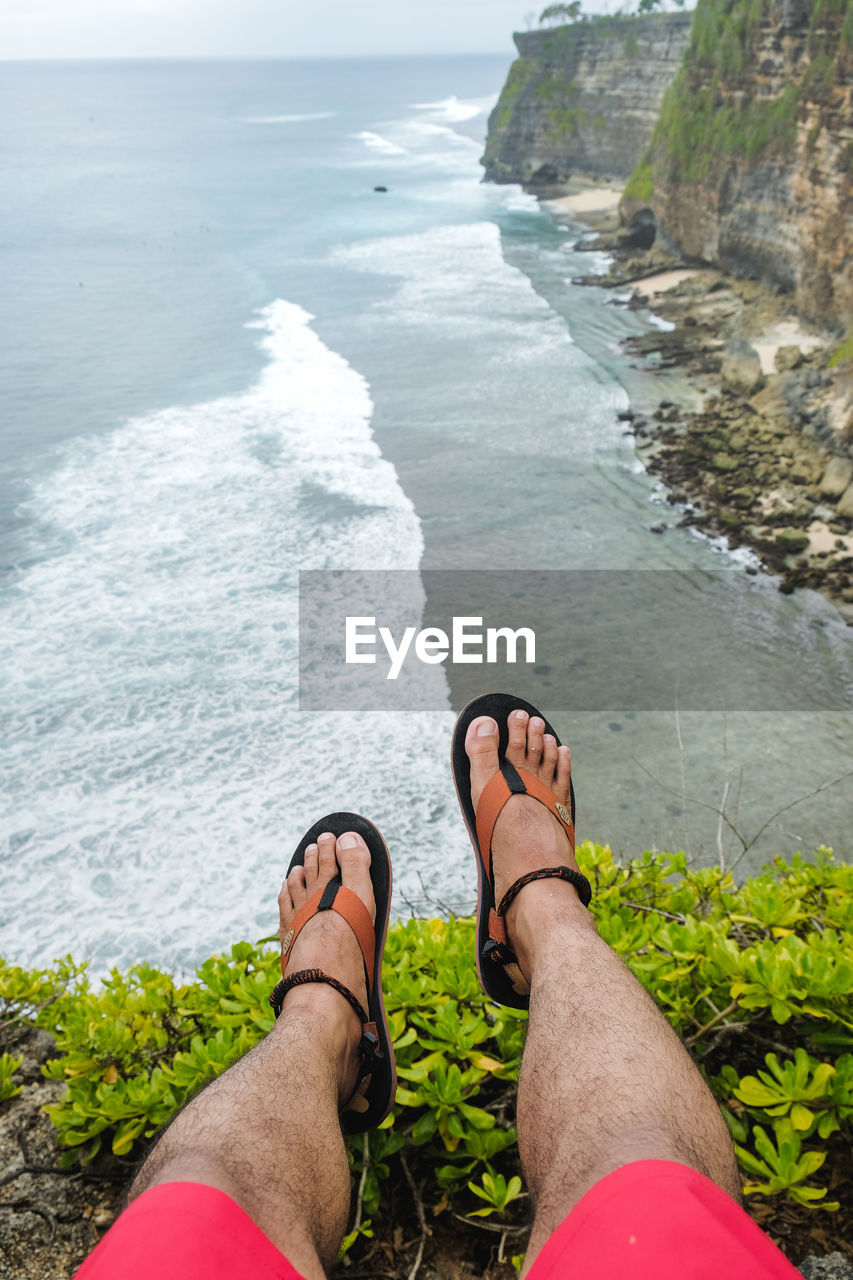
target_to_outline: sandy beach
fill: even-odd
[[[775,373],[775,357],[781,346],[795,346],[803,353],[813,351],[826,345],[825,339],[804,330],[796,319],[782,321],[749,340],[760,357],[762,371],[766,376]]]
[[[697,272],[687,269],[660,272],[645,278],[632,282],[632,286],[635,292],[647,299],[653,299],[675,288],[687,280],[693,279]]]
[[[545,206],[553,213],[575,214],[611,212],[617,210],[621,194],[621,187],[608,185],[593,187],[571,194],[544,201]]]

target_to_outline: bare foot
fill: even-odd
[[[498,815],[492,838],[492,863],[496,905],[517,878],[542,867],[563,865],[579,871],[578,864],[564,828],[542,803],[524,795],[512,796]],[[505,917],[508,935],[523,972],[530,977],[535,961],[536,943],[556,918],[555,907],[577,909],[587,916],[573,885],[554,877],[529,883],[512,902]],[[552,790],[559,803],[570,806],[571,753],[567,746],[558,746],[553,736],[544,733],[544,720],[517,709],[508,716],[509,740],[505,758],[517,768],[524,768]],[[499,770],[499,736],[497,722],[486,716],[475,719],[468,728],[465,747],[470,763],[472,801],[475,811],[486,782]]]
[[[373,920],[376,913],[370,870],[371,855],[361,836],[354,832],[346,832],[336,839],[332,833],[324,833],[305,850],[304,867],[295,867],[288,875],[279,894],[280,936],[283,941],[294,917],[309,896],[336,876],[363,901]],[[337,912],[329,910],[317,914],[302,928],[282,964],[284,976],[305,968],[319,968],[348,987],[366,1011],[368,1006],[363,957],[353,930]],[[337,1051],[339,1098],[343,1101],[350,1096],[355,1086],[362,1028],[354,1011],[342,995],[327,984],[313,983],[292,988],[285,996],[283,1011],[289,1013],[306,1012],[317,1028],[328,1032]]]

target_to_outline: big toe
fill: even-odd
[[[465,749],[469,758],[472,802],[476,809],[483,789],[488,781],[499,769],[499,733],[497,723],[491,717],[483,716],[472,721],[466,734]]]
[[[375,919],[376,907],[372,882],[370,874],[371,858],[370,852],[364,840],[358,833],[350,831],[341,834],[338,838],[336,846],[336,855],[341,874],[341,884],[355,892],[368,909],[372,918]]]

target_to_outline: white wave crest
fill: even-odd
[[[467,224],[437,226],[419,234],[380,238],[337,249],[332,261],[353,270],[396,277],[394,295],[382,297],[365,317],[374,343],[403,367],[416,350],[430,350],[438,368],[457,368],[464,351],[465,386],[449,381],[445,387],[431,389],[431,413],[454,421],[455,428],[471,450],[479,448],[480,438],[474,426],[463,427],[458,406],[468,394],[477,399],[476,421],[487,420],[490,445],[516,452],[519,446],[559,459],[568,450],[575,465],[593,468],[598,457],[624,445],[616,414],[628,404],[623,388],[605,378],[574,341],[564,321],[535,290],[528,276],[504,259],[499,226],[485,221]],[[506,413],[506,405],[519,404],[519,414]]]
[[[413,120],[407,124],[408,130],[415,134],[423,137],[440,138],[457,146],[461,146],[474,151],[479,155],[482,148],[481,143],[460,133],[448,126],[420,120]]]
[[[526,212],[540,214],[540,205],[536,197],[525,191],[520,187],[511,185],[502,188],[504,195],[503,206],[512,212]]]
[[[419,103],[411,104],[413,109],[433,112],[439,118],[452,123],[460,123],[480,115],[484,111],[483,103],[472,101],[462,102],[454,94],[445,99],[429,103]]]
[[[553,358],[574,345],[565,323],[537,295],[526,276],[503,261],[499,229],[492,221],[469,224],[438,226],[420,234],[365,241],[334,251],[333,260],[354,269],[399,275],[402,279],[394,300],[376,307],[377,312],[387,310],[395,325],[429,326],[457,342],[464,333],[478,340],[487,335],[495,350],[495,359],[507,367],[533,358],[542,359],[549,350]]]
[[[404,155],[408,153],[405,148],[374,132],[368,131],[362,131],[352,136],[362,141],[370,150],[387,155]]]

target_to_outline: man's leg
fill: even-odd
[[[177,1181],[197,1182],[221,1189],[234,1199],[307,1280],[320,1280],[335,1257],[346,1227],[350,1198],[350,1177],[339,1120],[339,1105],[352,1093],[356,1080],[361,1024],[345,999],[328,985],[312,984],[293,988],[286,996],[281,1016],[264,1041],[204,1090],[176,1117],[146,1161],[131,1189],[131,1199],[159,1184]],[[354,890],[375,916],[368,849],[358,834],[346,833],[337,840],[328,834],[306,850],[304,867],[292,871],[279,896],[282,936],[307,895],[340,871],[343,884]],[[298,936],[288,957],[288,972],[316,966],[343,982],[366,1007],[364,966],[353,931],[335,911],[325,911],[308,922]]]
[[[739,1177],[731,1140],[716,1103],[674,1031],[623,962],[601,938],[571,884],[552,878],[529,883],[512,902],[506,917],[508,936],[531,987],[529,1027],[519,1083],[517,1117],[519,1149],[535,1212],[525,1272],[547,1240],[589,1188],[617,1167],[642,1159],[672,1160],[694,1167],[739,1200]],[[495,825],[492,848],[497,902],[514,879],[538,867],[563,864],[577,867],[563,829],[541,803],[517,795],[506,804]],[[570,752],[544,733],[543,720],[515,711],[510,717],[509,762],[535,774],[553,789],[560,802],[569,804]],[[496,722],[484,716],[471,724],[466,741],[475,807],[485,784],[498,767]]]

